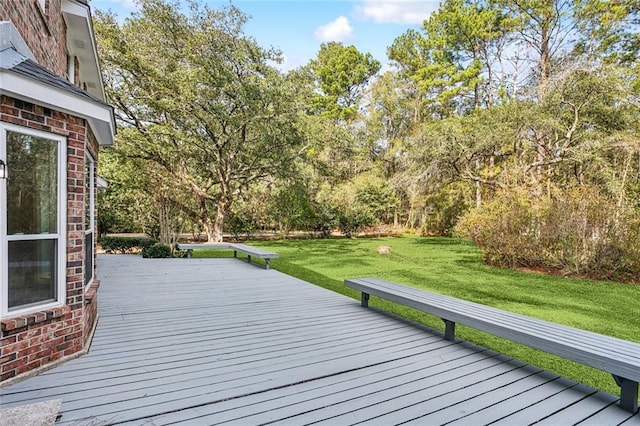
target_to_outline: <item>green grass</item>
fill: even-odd
[[[458,239],[405,236],[396,238],[257,241],[248,243],[278,252],[281,258],[270,261],[274,269],[359,300],[359,293],[343,287],[344,278],[373,276],[543,319],[640,343],[640,286],[617,283],[576,279],[495,268],[482,264],[482,253],[470,242]],[[619,389],[609,374],[468,328],[459,326],[457,336],[529,363],[614,394],[619,394]],[[372,297],[370,305],[442,330],[443,325],[440,319],[396,304]],[[198,250],[193,252],[194,257],[230,256],[230,251]],[[389,245],[393,251],[389,254],[380,256],[376,250],[379,245]]]

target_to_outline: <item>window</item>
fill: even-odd
[[[86,289],[93,280],[94,266],[94,255],[95,201],[95,162],[91,156],[87,155],[85,159],[85,178],[84,205],[85,217],[84,221],[85,227],[85,237],[84,241],[85,249],[85,277],[84,282]]]
[[[66,170],[63,157],[66,152],[66,141],[63,137],[0,122],[0,157],[6,160],[8,179],[0,180],[0,315],[19,313],[33,309],[58,305],[63,302],[65,297],[66,265],[66,185]]]

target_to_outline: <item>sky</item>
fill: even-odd
[[[387,70],[389,61],[386,54],[387,49],[396,38],[410,29],[420,30],[423,21],[438,7],[438,0],[235,0],[231,2],[222,0],[200,0],[215,9],[232,4],[249,16],[245,29],[246,34],[255,38],[259,45],[265,48],[274,47],[283,52],[284,62],[280,67],[286,71],[307,64],[311,59],[315,58],[322,43],[331,41],[342,42],[345,46],[354,45],[361,53],[371,53]],[[112,10],[120,19],[124,19],[136,10],[135,0],[90,0],[92,10]]]

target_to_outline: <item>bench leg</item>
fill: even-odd
[[[636,413],[638,410],[638,382],[627,379],[619,376],[613,375],[614,379],[621,389],[620,406],[623,410],[633,413]]]
[[[368,307],[369,295],[368,293],[361,292],[361,306],[364,307]]]
[[[191,258],[192,251],[191,249],[187,249],[187,253],[186,257],[189,258]]]
[[[252,256],[248,255],[248,263],[251,263],[251,257]]]
[[[237,258],[237,250],[235,250],[233,251],[234,255],[234,258]]]
[[[449,341],[455,341],[455,327],[456,323],[452,321],[444,319],[441,319],[444,321],[445,325],[445,339]]]
[[[270,259],[266,258],[268,259],[265,259],[266,269],[269,270],[270,268]]]

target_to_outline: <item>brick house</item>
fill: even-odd
[[[96,293],[99,283],[95,276],[95,216],[98,146],[112,144],[115,130],[113,109],[105,102],[88,0],[2,0],[0,4],[0,383],[5,384],[82,353],[87,349],[97,320]]]

